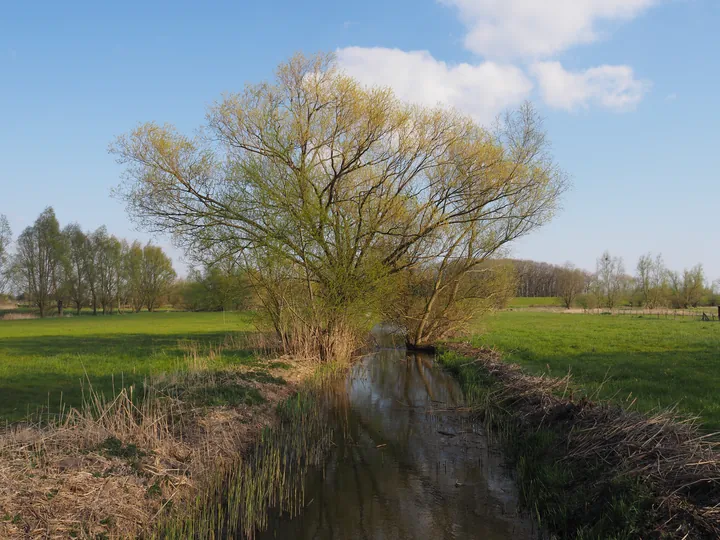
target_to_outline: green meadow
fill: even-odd
[[[677,405],[680,412],[699,416],[707,430],[720,430],[720,322],[710,322],[618,316],[553,313],[530,311],[504,311],[482,319],[474,326],[474,344],[495,347],[502,351],[507,361],[516,362],[531,372],[562,376],[570,372],[573,378],[572,390],[583,395],[596,395],[626,402],[636,399],[635,405],[645,411]]]
[[[498,347],[508,361],[518,363],[531,372],[562,376],[570,372],[573,378],[572,389],[579,395],[594,395],[624,401],[636,399],[636,405],[644,410],[677,405],[680,411],[699,416],[708,429],[720,430],[720,324],[700,321],[521,311],[500,312],[484,318],[475,325],[473,341],[477,344]],[[171,312],[6,321],[0,321],[0,420],[19,420],[43,406],[55,411],[61,402],[75,406],[82,404],[83,386],[110,393],[124,385],[136,384],[152,374],[182,370],[186,367],[187,350],[182,343],[190,341],[205,345],[222,343],[227,335],[252,331],[254,327],[250,313],[193,313]],[[243,350],[225,351],[219,359],[221,363],[248,362],[251,354]]]
[[[91,384],[94,390],[108,394],[124,385],[135,384],[152,374],[182,370],[187,364],[185,359],[188,353],[182,342],[192,341],[202,346],[222,343],[226,336],[253,330],[252,315],[247,313],[146,313],[105,316],[87,316],[41,319],[0,321],[0,419],[7,421],[19,420],[42,407],[57,410],[61,402],[77,407],[82,404],[83,390]],[[248,361],[250,354],[241,350],[224,352],[218,361],[227,363]]]

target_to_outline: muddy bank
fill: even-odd
[[[519,367],[504,362],[496,351],[478,349],[466,344],[446,344],[439,359],[461,382],[466,394],[471,394],[473,414],[498,435],[508,458],[514,466],[522,504],[532,510],[544,532],[563,538],[720,538],[720,456],[717,445],[704,436],[693,421],[680,419],[668,412],[646,415],[605,402],[575,401],[567,390],[569,380],[525,375]]]

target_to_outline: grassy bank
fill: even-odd
[[[304,485],[305,477],[309,470],[320,466],[333,443],[334,429],[346,420],[348,402],[343,383],[346,370],[340,366],[326,365],[314,369],[291,396],[280,402],[276,408],[277,422],[263,430],[249,450],[226,466],[217,466],[205,480],[193,499],[175,511],[168,512],[154,525],[149,537],[160,540],[184,540],[188,538],[254,538],[258,532],[266,531],[279,516],[297,516],[307,503]]]
[[[494,347],[503,352],[504,360],[518,364],[532,374],[546,373],[559,378],[572,372],[573,388],[580,395],[597,395],[626,403],[633,402],[643,411],[678,405],[680,411],[701,417],[707,431],[720,430],[720,343],[720,323],[710,322],[572,314],[515,311],[498,313],[479,322],[474,329],[473,345]]]
[[[111,394],[123,385],[139,384],[149,375],[182,369],[186,351],[183,343],[192,342],[203,347],[222,344],[229,334],[236,335],[253,330],[251,313],[141,313],[98,317],[89,316],[36,320],[0,321],[0,420],[11,421],[18,420],[42,407],[48,407],[57,413],[61,399],[67,405],[77,407],[81,405],[83,388],[81,382],[90,382],[97,392]],[[252,362],[251,352],[237,348],[218,357],[217,361],[227,365]]]
[[[503,361],[497,352],[461,344],[450,344],[439,356],[440,362],[460,380],[472,410],[501,441],[508,462],[514,468],[522,505],[532,514],[545,536],[553,538],[609,539],[660,538],[716,538],[720,533],[720,463],[716,448],[702,439],[693,425],[676,422],[671,415],[661,413],[648,417],[608,403],[571,399],[565,392],[568,380],[527,375],[518,366]]]
[[[249,331],[252,327],[250,314],[183,313],[151,314],[0,322],[0,409],[8,425],[0,428],[0,538],[23,538],[32,536],[89,538],[136,537],[141,533],[162,538],[186,538],[197,532],[203,537],[231,530],[246,532],[266,523],[268,508],[277,505],[289,512],[303,501],[294,483],[288,481],[287,457],[300,446],[308,464],[325,425],[311,408],[299,406],[296,395],[318,366],[294,359],[276,360],[263,349],[265,341]],[[53,414],[26,414],[49,404]],[[299,440],[297,426],[307,427]]]

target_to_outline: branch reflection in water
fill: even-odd
[[[353,366],[344,384],[339,385],[335,401],[337,420],[335,444],[322,470],[314,470],[307,475],[304,492],[305,507],[298,517],[271,516],[268,530],[258,538],[337,539],[487,539],[533,538],[531,521],[518,515],[514,486],[502,467],[502,457],[488,442],[483,430],[455,409],[463,404],[462,391],[453,377],[435,366],[432,355],[393,348],[381,348]]]

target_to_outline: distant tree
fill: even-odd
[[[65,245],[58,221],[52,208],[48,207],[40,215],[32,226],[26,228],[20,235],[17,242],[17,250],[14,262],[14,272],[19,285],[30,297],[39,310],[41,317],[45,317],[48,313],[50,306],[53,302],[58,302],[58,311],[62,313],[61,294],[65,255]]]
[[[661,253],[654,257],[649,253],[639,258],[637,266],[637,275],[636,279],[641,298],[642,304],[651,309],[658,307],[664,304],[668,291],[668,273],[663,261]]]
[[[0,293],[4,292],[5,288],[9,281],[11,276],[10,269],[10,257],[9,250],[12,240],[12,232],[8,221],[5,215],[0,215]]]
[[[157,307],[158,301],[163,295],[167,293],[176,276],[171,260],[160,247],[148,244],[143,248],[142,287],[146,308],[151,312]]]
[[[63,229],[63,234],[67,248],[65,275],[66,284],[64,288],[68,296],[75,306],[77,315],[81,313],[82,308],[90,302],[90,287],[88,278],[90,250],[90,243],[88,237],[82,230],[78,224],[70,224]]]
[[[139,241],[135,241],[130,245],[126,258],[126,267],[128,286],[129,299],[133,309],[136,312],[140,312],[145,304],[145,300],[143,278],[143,248]]]
[[[95,244],[95,266],[97,282],[97,290],[100,304],[103,314],[113,313],[117,295],[117,269],[122,260],[122,244],[116,237],[107,235],[103,228],[99,230],[99,234],[94,238]]]
[[[611,309],[616,306],[619,302],[626,285],[624,277],[624,266],[622,258],[616,257],[612,257],[608,251],[605,251],[601,257],[597,260],[597,265],[596,278],[599,296],[602,298],[605,306]]]
[[[514,260],[513,263],[516,272],[518,288],[516,295],[522,297],[556,297],[560,296],[558,288],[558,276],[563,267],[547,263],[527,260]]]
[[[698,264],[689,270],[684,271],[684,281],[686,293],[685,297],[688,304],[694,307],[699,304],[705,291],[705,276],[702,264]]]
[[[241,266],[225,262],[225,264],[217,264],[199,269],[191,269],[186,280],[178,283],[178,299],[184,308],[193,311],[215,311],[239,309],[248,304],[249,286],[248,280]]]
[[[557,276],[558,295],[562,300],[566,308],[570,309],[573,305],[576,299],[584,290],[586,286],[586,274],[581,270],[574,268],[572,264],[567,263],[564,268],[558,271]]]
[[[202,311],[206,310],[206,290],[201,280],[202,277],[199,271],[193,269],[189,273],[188,277],[183,280],[177,280],[175,284],[175,307],[179,307],[191,311]]]
[[[673,271],[669,273],[670,284],[673,306],[677,308],[686,308],[692,306],[697,306],[702,298],[705,288],[705,279],[703,267],[700,263],[688,270],[689,269],[685,269],[682,274]]]
[[[119,314],[122,310],[122,306],[127,304],[130,296],[128,283],[127,260],[129,256],[130,246],[125,239],[119,239],[120,247],[119,255],[115,261],[114,271],[115,289],[115,304]]]
[[[107,232],[104,225],[88,235],[85,265],[86,271],[87,282],[90,295],[90,301],[93,311],[93,315],[97,315],[101,296],[100,274],[99,270],[100,254],[104,247],[105,242],[107,238]]]
[[[720,304],[720,279],[713,281],[709,289],[709,301],[710,305],[716,306]]]
[[[641,293],[642,301],[644,305],[649,307],[649,301],[651,286],[651,271],[653,264],[653,256],[649,253],[639,257],[637,265],[637,279],[638,287]]]

